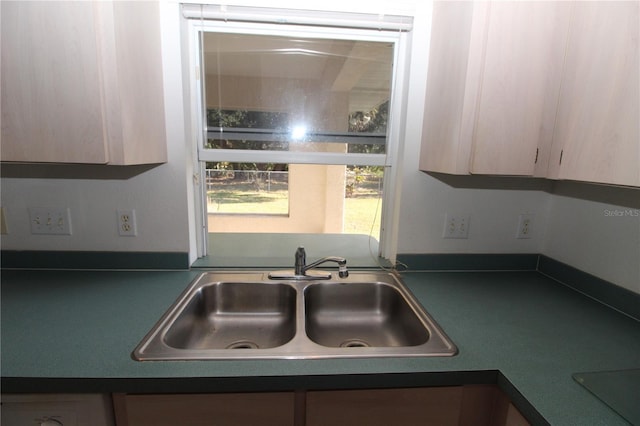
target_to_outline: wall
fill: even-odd
[[[435,177],[417,171],[427,66],[430,8],[428,3],[416,3],[415,38],[413,45],[407,123],[402,169],[398,170],[400,182],[396,208],[399,213],[396,247],[398,253],[483,253],[488,252],[543,253],[636,292],[640,293],[639,244],[640,227],[638,218],[607,216],[604,210],[624,210],[638,194],[638,190],[623,190],[623,195],[614,199],[606,198],[607,188],[599,190],[589,185],[587,191],[580,191],[570,184],[554,185],[550,182],[525,179],[458,178]],[[168,54],[165,58],[165,85],[169,146],[169,163],[128,180],[64,179],[2,179],[2,204],[7,210],[10,234],[2,237],[3,249],[190,251],[193,257],[195,240],[193,204],[191,193],[190,148],[185,133],[182,71],[179,59],[178,5],[163,2],[163,47]],[[70,206],[73,211],[74,236],[68,237],[33,236],[29,234],[26,207],[31,205]],[[445,212],[471,214],[469,240],[446,240],[441,237]],[[140,236],[133,238],[117,237],[115,221],[117,208],[136,208]],[[519,213],[535,213],[533,238],[525,240],[514,239]],[[357,8],[336,1],[319,4],[308,2],[315,8]],[[302,7],[299,2],[281,0],[272,6]],[[405,1],[393,5],[411,10],[413,2]]]
[[[407,108],[407,127],[405,135],[403,162],[401,173],[401,195],[397,249],[398,253],[536,253],[542,249],[549,199],[548,194],[543,191],[549,187],[549,182],[529,179],[514,179],[471,177],[449,177],[441,175],[436,178],[419,171],[418,163],[422,133],[422,118],[428,66],[428,49],[422,41],[429,39],[431,15],[430,5],[421,3],[415,16],[409,89],[414,96],[409,97]],[[442,238],[446,213],[470,216],[469,239],[446,239]],[[518,214],[534,214],[532,239],[515,239],[518,222]]]
[[[178,5],[162,2],[161,13],[163,33],[163,65],[168,147],[168,162],[134,177],[122,178],[124,168],[86,167],[65,166],[61,167],[23,167],[24,175],[31,178],[3,178],[1,200],[6,212],[9,233],[2,236],[2,248],[10,250],[74,250],[183,252],[192,251],[193,229],[189,222],[192,209],[190,175],[187,171],[190,148],[185,137],[185,125],[183,117],[182,72],[179,56],[180,34]],[[72,236],[30,235],[28,207],[69,207],[71,211]],[[136,209],[138,235],[134,237],[120,237],[117,232],[117,209]],[[78,174],[84,178],[65,179],[59,176]]]
[[[626,288],[640,294],[640,189],[635,189],[583,184],[575,182],[559,182],[554,187],[550,199],[547,235],[542,248],[543,254]]]
[[[541,253],[640,294],[640,189],[620,188],[571,182],[558,182],[530,179],[429,175],[418,171],[419,142],[421,138],[423,98],[417,95],[409,98],[407,108],[407,123],[402,168],[400,172],[401,188],[397,244],[397,253]],[[413,43],[410,85],[413,94],[424,93],[428,66],[427,48],[423,43]],[[460,240],[442,238],[445,213],[470,215],[469,238]],[[429,32],[430,8],[428,4],[420,4],[414,23],[414,40],[427,40]],[[520,213],[534,213],[532,239],[516,239],[517,218]]]

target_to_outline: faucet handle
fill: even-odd
[[[294,258],[294,269],[295,275],[304,275],[306,264],[306,253],[304,247],[300,246],[296,250]]]
[[[300,258],[302,264],[306,264],[306,252],[303,246],[299,246],[296,251],[295,256],[296,263]]]
[[[338,273],[340,278],[347,278],[349,275],[349,273],[345,262],[344,264],[339,264],[339,271]]]

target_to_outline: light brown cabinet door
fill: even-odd
[[[395,425],[438,426],[524,426],[529,424],[501,390],[496,385],[466,385],[464,386],[382,389],[323,391],[309,391],[306,395],[306,426],[350,426],[354,425],[381,426]]]
[[[144,395],[114,394],[113,399],[117,426],[179,426],[221,425],[240,426],[244,425],[311,426],[395,425],[410,426],[523,426],[529,424],[501,390],[496,385],[467,385],[436,387],[375,389],[307,391],[261,393]]]
[[[214,394],[179,394],[157,395],[119,395],[114,398],[114,403],[116,415],[116,422],[118,426],[230,426],[294,426],[294,392],[283,392],[281,393],[236,393]]]
[[[549,157],[561,78],[562,65],[569,22],[570,3],[564,2],[510,2],[491,2],[485,37],[486,38],[473,135],[470,174],[536,175],[536,167]]]
[[[568,30],[570,5],[564,2],[436,2],[434,6],[420,166],[421,170],[457,174],[519,175],[531,176],[546,172],[546,159],[549,155],[559,89],[566,36]]]
[[[99,3],[102,22],[100,37],[102,41],[100,54],[104,80],[104,103],[109,151],[109,163],[119,165],[161,163],[167,161],[167,144],[166,139],[160,20],[160,11],[158,1],[110,1]]]
[[[638,39],[640,15],[638,2],[435,2],[434,8],[420,170],[456,174],[522,175],[640,187],[640,100]]]
[[[554,136],[553,152],[549,164],[549,176],[555,178],[624,185],[640,186],[640,109],[639,64],[638,41],[640,14],[640,3],[633,1],[611,2],[574,2],[573,7],[572,22],[568,40],[566,57]]]
[[[13,2],[1,2],[2,107],[2,161],[81,163],[106,163],[108,158],[101,104],[102,93],[100,71],[97,57],[98,47],[96,18],[94,5],[90,2]]]
[[[26,2],[1,2],[2,100],[1,161],[10,162],[108,164],[119,165],[163,163],[167,161],[159,4],[155,2],[132,2],[104,1],[98,2],[42,1]]]
[[[401,425],[405,426],[418,425],[458,426],[463,391],[461,387],[445,387],[441,388],[387,389],[328,391],[311,391],[307,393],[306,406],[306,426],[350,426],[357,425],[378,426]]]

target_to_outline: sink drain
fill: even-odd
[[[258,345],[254,342],[246,340],[241,340],[232,343],[225,348],[228,349],[258,349]]]
[[[365,341],[358,339],[349,339],[344,341],[338,346],[343,347],[349,348],[362,347],[370,347],[370,344]]]

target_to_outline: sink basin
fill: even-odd
[[[346,285],[316,284],[308,287],[305,292],[306,333],[309,338],[320,345],[331,347],[390,347],[417,346],[428,341],[430,334],[409,304],[396,289],[383,283],[355,283]]]
[[[296,331],[295,313],[296,309],[296,293],[294,288],[281,284],[276,284],[216,282],[205,285],[195,291],[180,313],[167,329],[164,341],[168,346],[178,349],[237,349],[270,348],[280,346],[292,339]]]
[[[398,357],[451,356],[457,353],[456,347],[427,313],[395,274],[375,271],[352,271],[348,278],[339,278],[332,274],[331,279],[311,282],[299,281],[276,281],[268,279],[268,272],[206,272],[199,275],[180,296],[137,346],[132,355],[135,360],[284,359],[356,357]]]

